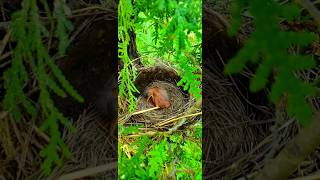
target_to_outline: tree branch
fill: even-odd
[[[64,175],[58,178],[60,180],[65,180],[76,179],[85,177],[94,175],[98,173],[106,172],[117,168],[117,162],[112,162],[107,164],[94,167],[81,170],[67,174]]]
[[[310,123],[308,127],[303,129],[294,139],[290,141],[278,155],[275,159],[270,160],[265,166],[262,170],[255,178],[257,180],[284,179],[287,179],[296,169],[301,162],[306,159],[308,155],[314,151],[316,147],[320,146],[320,112],[316,112]]]
[[[315,20],[318,24],[320,27],[320,12],[314,5],[310,0],[295,0],[295,2],[303,6],[310,14]]]

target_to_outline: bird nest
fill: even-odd
[[[193,104],[194,100],[187,97],[186,96],[176,85],[168,82],[160,81],[155,81],[148,85],[147,88],[158,87],[159,87],[167,91],[169,98],[170,103],[171,101],[171,106],[167,108],[151,110],[141,114],[139,118],[135,118],[133,119],[137,122],[149,124],[154,124],[183,115],[186,110]],[[137,111],[142,111],[148,109],[150,109],[154,107],[151,103],[148,102],[146,97],[140,96],[139,97],[137,101],[136,110]]]
[[[134,113],[130,115],[125,124],[142,124],[146,127],[156,127],[159,129],[167,129],[175,125],[179,120],[183,119],[185,115],[189,113],[188,110],[195,104],[195,99],[186,92],[176,85],[177,81],[180,79],[175,70],[167,67],[149,67],[140,69],[136,82],[136,85],[141,93],[137,96],[136,108]],[[155,87],[163,89],[167,92],[170,103],[170,107],[161,109],[156,107],[148,101],[148,98],[142,95],[144,91],[149,88],[153,88]],[[191,116],[186,120],[194,120],[196,116]]]

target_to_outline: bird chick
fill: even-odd
[[[170,107],[171,104],[169,100],[168,95],[166,90],[158,87],[153,87],[149,88],[145,91],[144,96],[148,98],[147,99],[148,103],[150,100],[152,104],[156,107],[162,108],[166,108]]]

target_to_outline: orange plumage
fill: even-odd
[[[157,87],[151,87],[153,88],[149,88],[145,91],[147,92],[148,101],[151,100],[151,102],[155,107],[166,108],[170,107],[171,104],[169,100],[168,95],[165,89],[164,89]]]

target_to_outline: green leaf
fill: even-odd
[[[266,86],[268,80],[269,74],[270,74],[272,69],[271,68],[267,63],[261,63],[254,77],[251,81],[250,88],[251,91],[256,92],[262,89]]]

